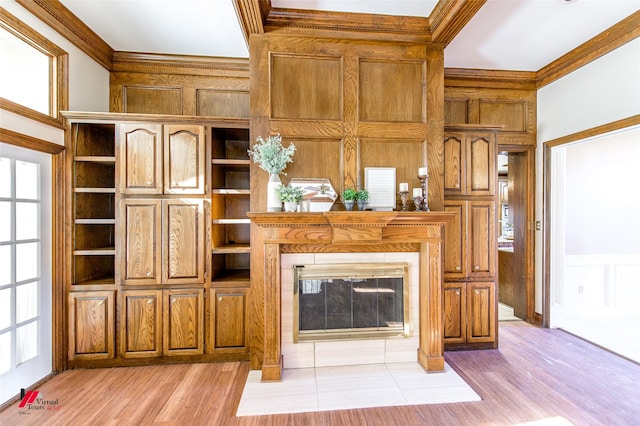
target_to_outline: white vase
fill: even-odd
[[[281,180],[278,174],[270,174],[268,183],[267,188],[267,212],[282,212],[282,203],[275,189],[281,185]]]
[[[297,202],[284,202],[285,212],[296,212],[297,210],[297,206],[298,206]]]

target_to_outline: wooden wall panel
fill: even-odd
[[[455,123],[457,124],[468,123],[468,112],[469,108],[468,104],[468,100],[464,99],[446,99],[444,107],[445,123],[450,124]]]
[[[342,69],[340,57],[304,57],[288,55],[272,55],[270,67],[271,73],[271,118],[330,120],[340,120],[342,115]]]
[[[417,176],[418,168],[426,164],[427,152],[427,145],[425,140],[397,140],[389,139],[385,140],[369,139],[360,139],[360,160],[361,168],[360,173],[362,185],[364,185],[364,169],[367,167],[396,167],[396,183],[405,182],[409,183],[409,188],[415,188],[420,187],[420,182]],[[398,195],[396,202],[400,202]]]
[[[503,125],[502,131],[526,132],[526,101],[501,101],[481,99],[479,103],[479,124],[493,125],[497,123]]]
[[[123,91],[124,97],[123,101],[125,113],[142,113],[161,114],[182,115],[182,92],[181,88],[161,87],[129,87],[125,86]]]
[[[221,117],[244,118],[249,116],[249,93],[245,91],[228,91],[201,89],[196,91],[196,115],[203,116]]]
[[[424,61],[410,62],[387,62],[362,59],[359,65],[359,112],[361,121],[396,122],[424,122],[426,118],[425,92],[426,84],[426,66]]]
[[[283,181],[287,182],[292,178],[328,178],[336,191],[341,192],[342,172],[343,164],[341,156],[343,149],[343,145],[341,140],[329,139],[296,139],[289,140],[284,139],[283,144],[287,146],[289,142],[293,142],[296,146],[296,152],[294,156],[294,161],[288,165],[286,171],[287,175],[283,177]]]

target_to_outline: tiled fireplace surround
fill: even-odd
[[[367,364],[375,364],[417,361],[417,350],[419,346],[418,299],[419,254],[415,252],[390,252],[386,253],[316,253],[282,254],[281,259],[281,334],[283,361],[283,368],[288,369]],[[293,293],[294,277],[293,266],[300,265],[375,263],[392,263],[408,263],[408,280],[403,284],[409,288],[409,313],[410,337],[397,337],[293,343]]]

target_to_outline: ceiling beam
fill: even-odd
[[[101,65],[111,72],[113,65],[113,56],[114,50],[102,39],[58,0],[15,0],[19,4],[59,33]]]
[[[487,1],[485,0],[440,0],[431,13],[429,18],[432,37],[432,42],[442,44],[446,47],[457,35]]]

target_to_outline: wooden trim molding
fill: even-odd
[[[11,101],[4,98],[0,98],[0,109],[8,111],[40,123],[53,127],[64,129],[64,125],[62,121],[24,106]]]
[[[551,148],[595,136],[625,128],[640,124],[640,114],[639,114],[609,123],[589,129],[578,132],[552,140],[545,142],[544,145]]]
[[[146,53],[114,52],[112,72],[119,72],[162,73],[169,74],[184,75],[249,77],[249,58],[228,58],[197,56]]]
[[[536,72],[520,71],[490,70],[474,69],[451,68],[445,68],[444,73],[445,87],[476,87],[480,88],[530,90],[536,90]]]
[[[249,38],[251,34],[260,34],[264,33],[264,24],[271,8],[271,4],[270,0],[231,0],[235,9],[247,46],[249,46]]]
[[[78,18],[59,1],[37,0],[16,0],[16,2],[40,19],[71,42],[106,69],[110,71],[113,65],[113,49],[101,38],[83,22]]]
[[[605,55],[630,41],[640,37],[640,10],[586,42],[536,72],[536,87],[540,88],[555,81],[585,65]]]
[[[442,44],[446,47],[473,17],[479,10],[485,4],[486,0],[476,0],[472,1],[458,0],[448,1],[440,0],[431,13],[429,19],[433,42]]]
[[[0,142],[2,142],[21,147],[51,154],[58,154],[65,150],[65,146],[61,145],[37,138],[26,135],[6,129],[0,127]]]

